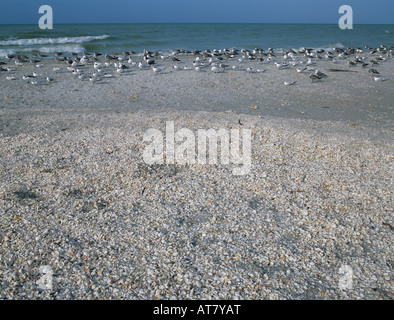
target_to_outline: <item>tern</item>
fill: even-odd
[[[303,68],[298,68],[296,69],[298,73],[302,73],[308,68],[304,67],[301,67]]]
[[[163,71],[163,69],[156,67],[152,67],[152,71],[153,70],[155,74],[157,74]]]
[[[378,76],[373,76],[374,81],[379,82],[383,82],[388,80],[389,79]]]

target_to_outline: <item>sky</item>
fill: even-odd
[[[0,24],[36,24],[41,16],[38,12],[39,7],[43,5],[50,5],[53,10],[53,25],[68,23],[217,23],[337,23],[341,15],[337,12],[342,5],[349,5],[353,8],[354,24],[394,24],[394,0],[272,0],[142,0],[22,0],[0,0]]]

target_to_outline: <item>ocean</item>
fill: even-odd
[[[394,25],[354,25],[354,30],[341,30],[337,24],[329,24],[321,25],[313,24],[73,24],[55,25],[52,30],[41,30],[38,25],[0,25],[0,57],[4,57],[8,53],[26,54],[36,52],[51,54],[57,51],[66,53],[87,51],[91,52],[95,51],[106,53],[129,51],[142,52],[144,48],[151,51],[170,52],[175,49],[198,50],[231,48],[246,49],[261,48],[265,49],[272,48],[276,50],[293,48],[298,49],[304,47],[330,49],[334,47],[363,47],[367,45],[373,47],[384,45],[394,45]]]

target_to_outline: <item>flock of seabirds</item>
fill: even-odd
[[[53,67],[51,76],[44,76],[39,73],[38,69],[44,67],[43,58],[51,58],[46,54],[36,53],[30,58],[24,55],[6,54],[6,61],[0,61],[0,73],[8,73],[5,80],[19,80],[13,73],[18,67],[29,64],[33,66],[33,70],[37,70],[27,75],[23,74],[22,79],[33,85],[37,85],[56,81],[53,75],[61,70],[65,70],[81,80],[88,80],[93,83],[109,78],[129,72],[134,69],[151,70],[157,75],[166,69],[158,66],[158,61],[169,60],[173,63],[173,70],[194,70],[198,72],[209,70],[216,73],[225,72],[229,69],[237,70],[243,70],[249,73],[264,73],[264,69],[253,68],[250,64],[243,68],[242,63],[254,61],[258,62],[271,63],[279,70],[293,68],[299,73],[308,73],[312,82],[323,80],[327,75],[317,69],[317,62],[324,60],[336,63],[340,60],[346,60],[349,67],[354,67],[367,68],[374,81],[384,81],[389,80],[382,76],[378,70],[380,64],[394,57],[394,46],[382,46],[375,48],[368,47],[360,48],[334,48],[330,50],[305,48],[297,50],[292,49],[279,53],[270,48],[266,50],[257,48],[253,50],[239,49],[206,50],[202,51],[175,50],[166,55],[144,49],[142,56],[138,56],[134,51],[124,52],[120,54],[107,54],[83,52],[81,56],[77,53],[72,53],[69,57],[60,52],[55,52],[54,57],[59,64]],[[193,56],[192,66],[178,65],[184,55]],[[346,69],[327,69],[332,72],[354,72],[351,68]],[[294,85],[297,81],[284,81],[284,85]],[[231,64],[238,60],[238,64]]]

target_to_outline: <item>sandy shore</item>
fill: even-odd
[[[308,77],[309,73],[297,73],[293,67],[279,71],[272,63],[229,61],[238,68],[217,74],[206,68],[201,71],[172,69],[174,62],[158,60],[162,73],[132,68],[121,76],[109,69],[103,71],[115,75],[94,84],[76,78],[61,63],[62,70],[53,73],[54,60],[45,60],[42,69],[28,64],[0,74],[0,163],[0,299],[378,299],[394,299],[393,212],[393,169],[392,114],[394,61],[385,61],[376,67],[388,81],[374,82],[367,68],[346,66],[346,61],[317,61],[317,67],[328,77],[314,83]],[[166,121],[174,121],[176,129],[252,129],[251,171],[243,176],[232,175],[232,165],[147,165],[142,157],[146,144],[143,140],[144,133],[151,128],[165,131]],[[52,286],[42,289],[42,266],[49,266]],[[41,74],[37,86],[19,78],[34,71]],[[192,57],[182,57],[178,65],[192,67]],[[328,72],[330,68],[349,69],[357,72]],[[249,66],[266,71],[249,73],[245,69]],[[297,81],[295,85],[285,86],[282,81]],[[44,81],[49,75],[56,80],[52,83]],[[6,75],[13,75],[17,80],[6,80]],[[93,69],[85,65],[86,75]]]

